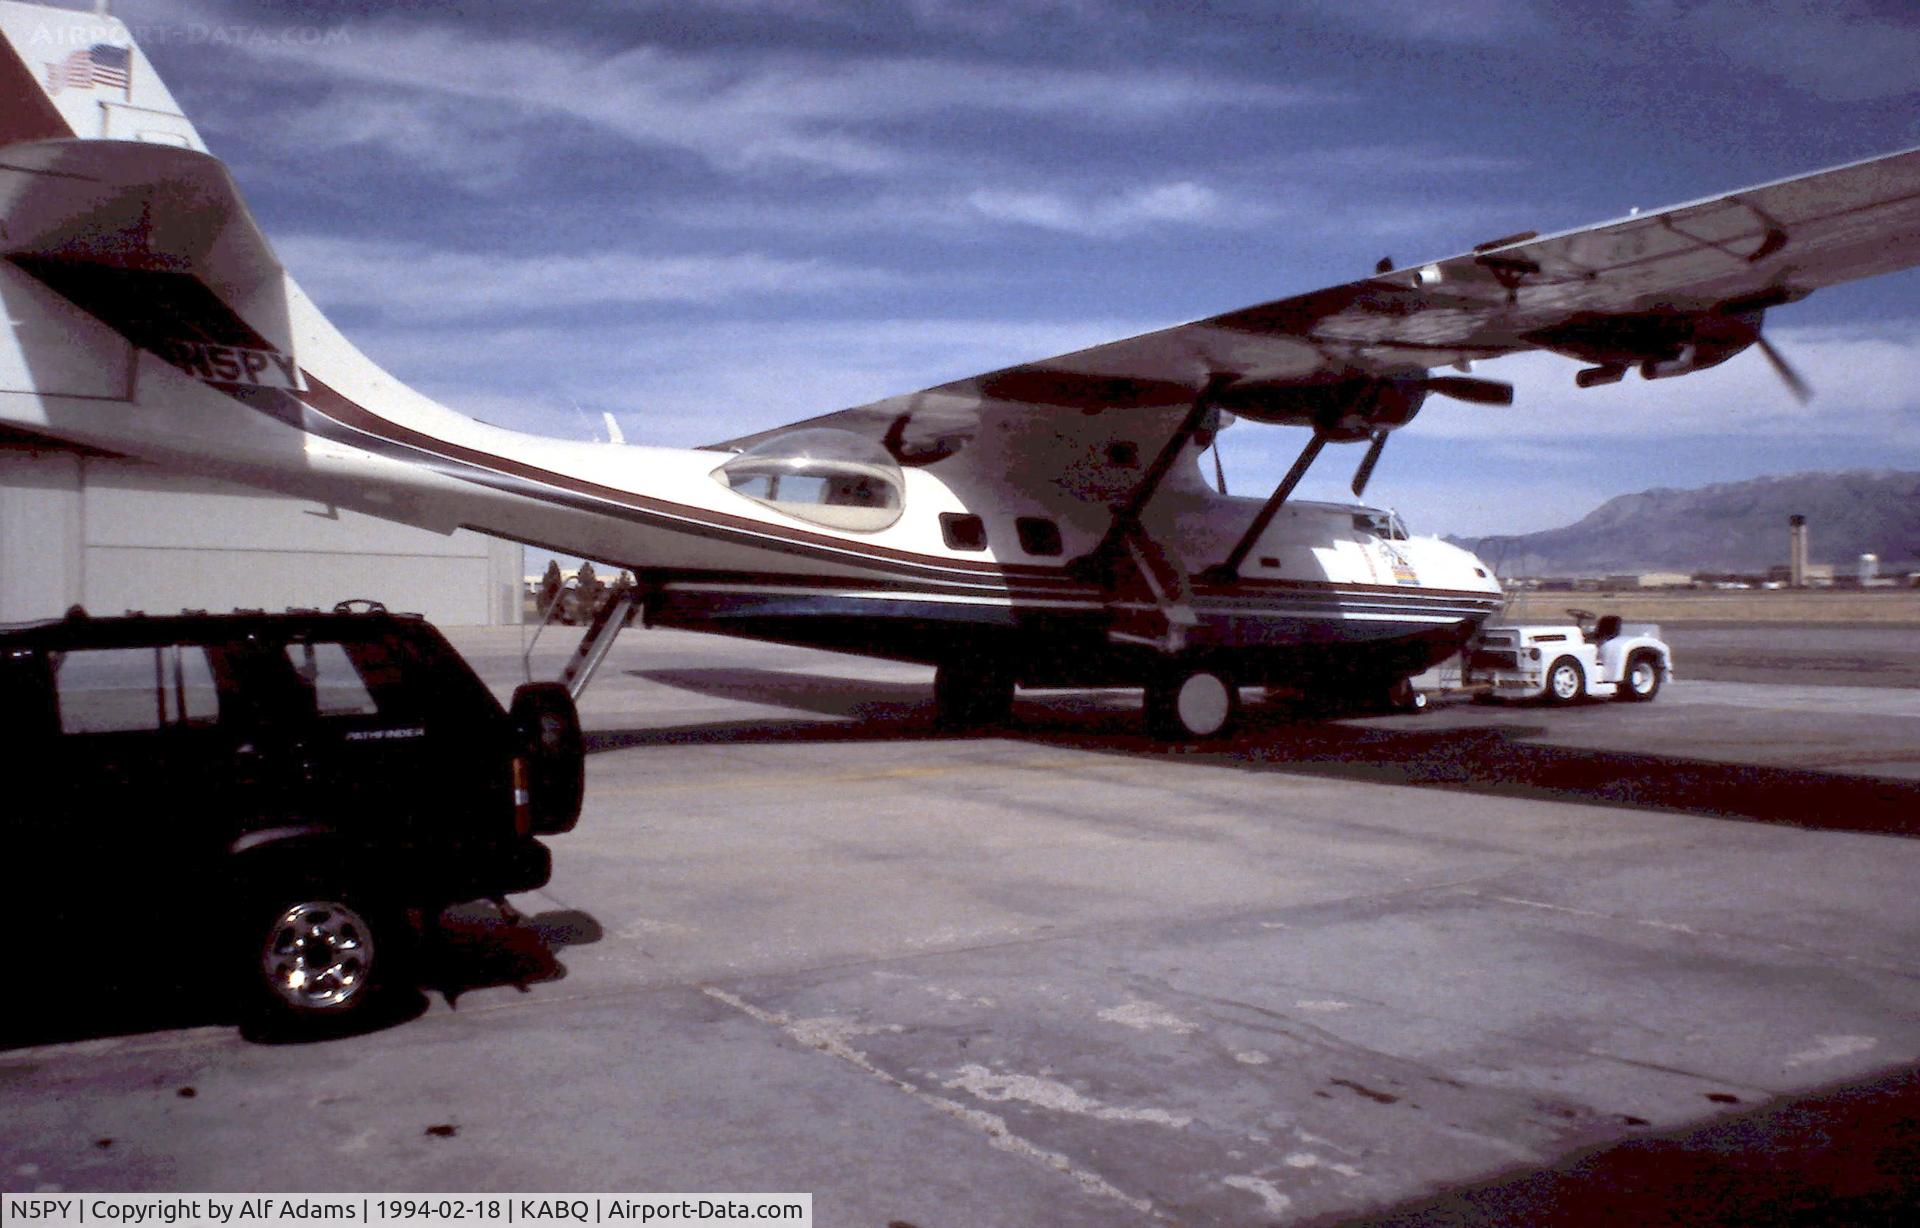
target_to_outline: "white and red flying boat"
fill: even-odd
[[[1503,601],[1491,570],[1465,550],[1408,532],[1386,511],[1290,498],[1326,444],[1365,444],[1352,487],[1359,497],[1390,433],[1410,423],[1430,395],[1504,405],[1510,386],[1464,374],[1472,362],[1535,348],[1582,361],[1579,385],[1688,374],[1755,346],[1800,390],[1761,332],[1763,313],[1828,285],[1920,263],[1920,150],[1911,150],[1560,234],[1511,236],[1459,255],[958,381],[697,450],[610,445],[533,436],[491,426],[437,404],[379,369],[332,326],[281,266],[236,189],[124,27],[113,18],[0,0],[0,423],[12,429],[291,493],[442,532],[464,527],[632,568],[648,622],[933,664],[941,715],[962,724],[1004,715],[1015,686],[1145,686],[1151,721],[1169,737],[1214,735],[1230,722],[1241,684],[1381,698],[1460,646]],[[1196,460],[1232,419],[1306,429],[1300,459],[1267,499],[1231,497],[1209,486]]]

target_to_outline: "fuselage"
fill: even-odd
[[[1064,422],[984,420],[978,436],[932,463],[901,465],[871,442],[851,438],[845,453],[790,457],[780,436],[746,454],[572,441],[508,431],[447,410],[388,375],[350,345],[288,279],[289,328],[302,373],[292,388],[207,365],[207,357],[144,350],[16,267],[0,264],[0,290],[14,308],[60,322],[61,363],[41,362],[38,371],[115,370],[118,395],[0,394],[0,415],[21,428],[179,468],[261,485],[440,531],[467,528],[631,568],[646,586],[649,621],[929,663],[991,656],[1028,685],[1130,683],[1171,649],[1226,660],[1242,680],[1307,685],[1408,675],[1453,651],[1500,603],[1498,583],[1476,558],[1440,540],[1409,537],[1390,513],[1355,505],[1291,502],[1275,517],[1233,577],[1204,578],[1252,519],[1260,501],[1217,494],[1202,481],[1192,448],[1141,512],[1142,542],[1096,570],[1084,566],[1170,427],[1167,414],[1066,414]]]

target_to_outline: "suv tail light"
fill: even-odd
[[[516,835],[524,838],[532,834],[533,820],[531,794],[527,761],[524,757],[516,756],[511,763],[511,771],[514,809],[514,823]]]

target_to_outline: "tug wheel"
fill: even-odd
[[[1663,673],[1655,653],[1643,649],[1634,652],[1629,658],[1625,674],[1620,683],[1616,694],[1618,699],[1628,702],[1650,702],[1659,694],[1663,679]]]
[[[1569,705],[1576,702],[1585,695],[1586,687],[1584,672],[1579,662],[1571,656],[1557,658],[1548,669],[1543,697],[1552,705]]]

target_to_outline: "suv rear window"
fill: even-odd
[[[417,719],[429,712],[453,707],[455,698],[467,698],[449,689],[454,680],[426,647],[406,639],[292,639],[283,649],[317,715],[323,718],[381,717],[391,719]]]
[[[214,723],[220,714],[218,692],[204,647],[171,646],[83,649],[54,654],[51,659],[63,733],[97,733],[150,731],[173,725]]]
[[[285,652],[305,688],[313,694],[316,714],[320,716],[353,716],[378,714],[379,707],[360,670],[343,645],[336,642],[294,642],[286,645]]]

